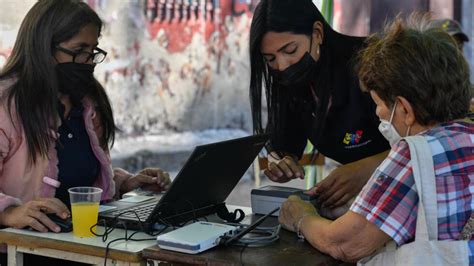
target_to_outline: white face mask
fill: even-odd
[[[392,146],[398,142],[401,138],[401,137],[395,128],[392,124],[392,122],[394,115],[396,107],[397,102],[395,102],[393,109],[391,114],[390,121],[384,120],[385,119],[380,119],[380,123],[378,128],[381,133],[389,142],[391,146]]]

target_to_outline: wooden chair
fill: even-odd
[[[309,175],[306,173],[305,179],[307,179],[307,187],[310,187],[323,178],[324,172],[325,157],[322,154],[318,153],[312,158],[314,154],[303,154],[302,158],[299,160],[299,164],[303,166],[315,166],[315,171],[313,175]],[[254,162],[254,169],[255,187],[260,187],[261,183],[260,172],[268,168],[268,157],[263,157],[257,156]]]

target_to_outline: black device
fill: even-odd
[[[268,135],[256,135],[209,144],[196,147],[172,183],[168,191],[160,197],[150,201],[138,203],[128,203],[117,201],[105,204],[114,206],[118,208],[99,213],[99,226],[104,220],[108,226],[114,225],[117,220],[121,221],[117,225],[130,229],[152,231],[156,224],[177,224],[214,213],[225,205],[225,200],[237,184],[245,172],[250,166],[267,141]],[[139,221],[137,216],[141,217]]]
[[[64,219],[58,216],[54,213],[49,213],[47,214],[46,214],[48,218],[58,225],[60,228],[60,232],[70,232],[74,229],[73,228],[71,217]]]

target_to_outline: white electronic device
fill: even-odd
[[[270,212],[274,209],[281,206],[283,202],[287,200],[290,195],[295,195],[299,196],[303,200],[312,203],[314,206],[316,203],[316,197],[306,194],[304,190],[297,188],[277,186],[272,186],[268,185],[257,189],[252,189],[251,194],[251,201],[252,213],[259,214],[266,214]],[[280,215],[279,214],[279,210],[271,215],[276,216]]]
[[[232,235],[237,228],[238,227],[224,224],[200,221],[187,225],[175,230],[158,236],[157,241],[160,248],[170,250],[192,254],[196,254],[218,245],[221,237],[227,235]]]

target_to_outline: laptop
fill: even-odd
[[[204,145],[196,146],[183,167],[173,181],[168,191],[161,195],[150,200],[138,203],[116,201],[105,204],[107,206],[113,206],[113,209],[99,213],[99,225],[118,226],[130,229],[150,232],[155,230],[157,225],[175,225],[215,213],[217,208],[221,207],[228,196],[264,146],[268,139],[268,135],[256,135]]]

